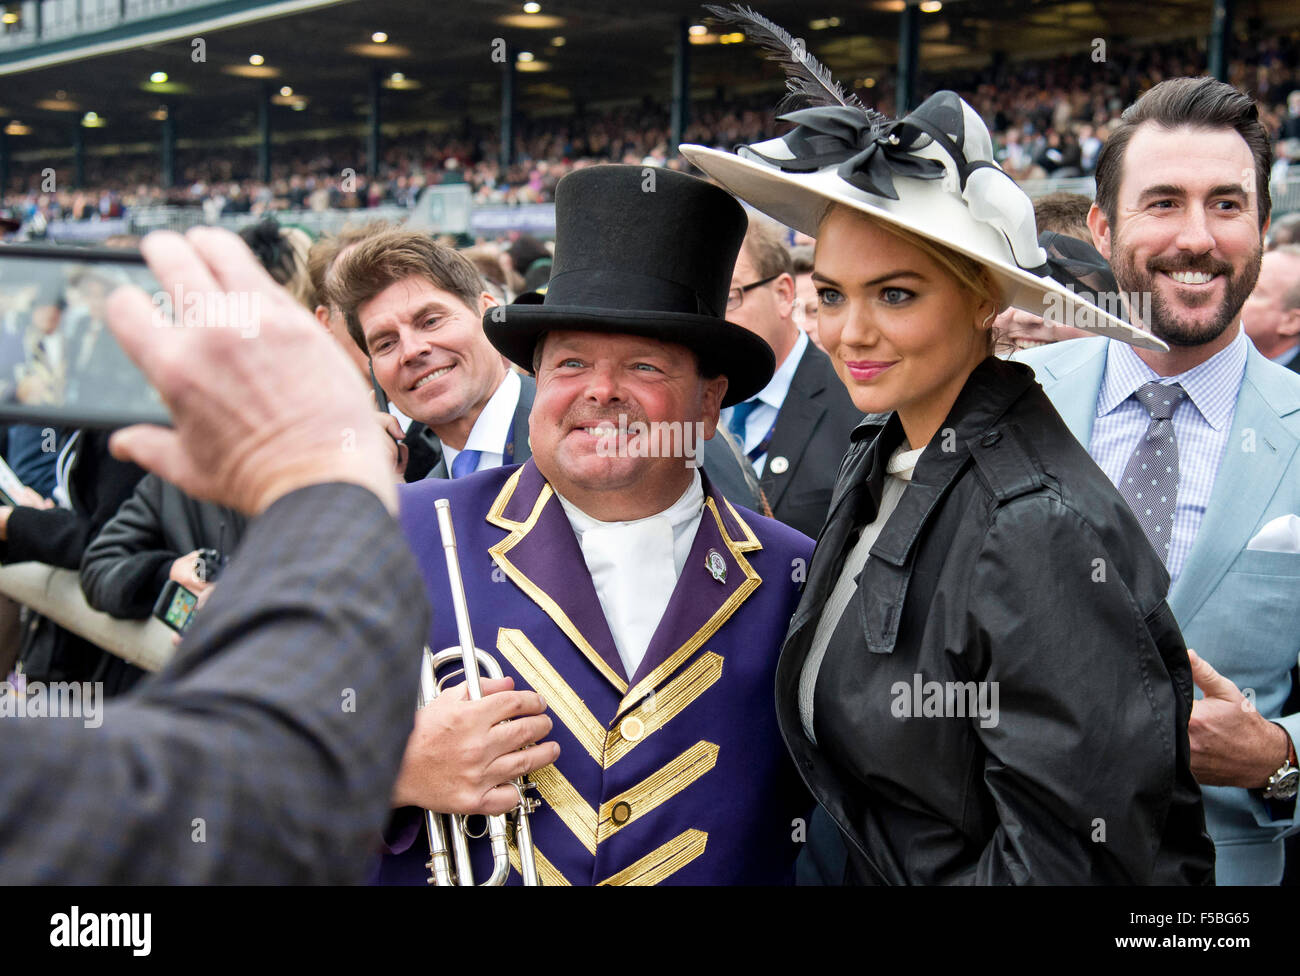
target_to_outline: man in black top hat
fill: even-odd
[[[528,688],[545,696],[552,741],[523,751],[513,772],[540,765],[530,776],[543,804],[530,818],[538,871],[544,884],[789,883],[809,805],[779,738],[771,698],[778,647],[796,600],[812,541],[794,530],[731,503],[699,468],[699,444],[715,433],[721,408],[761,391],[774,371],[773,353],[763,339],[723,318],[731,272],[747,223],[741,206],[719,188],[671,170],[601,165],[572,173],[556,187],[557,247],[552,275],[543,303],[490,308],[483,317],[488,339],[510,360],[537,373],[537,394],[530,420],[531,460],[451,482],[428,480],[400,488],[403,524],[435,606],[446,606],[449,590],[446,562],[432,515],[437,498],[450,500],[472,629],[481,646],[495,654],[516,692]],[[422,788],[448,756],[487,751],[471,743],[439,754],[434,717],[421,714],[393,795],[405,807],[392,823],[381,880],[420,883],[427,875],[418,808],[447,800]],[[497,778],[451,775],[466,786],[447,813],[500,813],[519,801]],[[434,650],[461,642],[451,614],[436,613],[428,644]],[[486,877],[486,850],[481,850],[475,876]]]

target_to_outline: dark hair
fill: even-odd
[[[814,263],[815,249],[813,245],[798,245],[790,249],[793,272],[796,276],[802,274],[811,273],[814,269]]]
[[[469,309],[476,310],[484,285],[474,265],[457,251],[434,241],[425,234],[396,228],[376,234],[363,240],[337,264],[327,286],[330,299],[343,312],[349,334],[361,349],[368,355],[364,333],[357,313],[359,307],[395,283],[414,276],[422,278],[459,299]]]
[[[307,267],[307,260],[312,241],[306,232],[294,227],[283,227],[270,217],[261,222],[243,227],[237,232],[274,280],[288,290],[297,300],[310,309],[315,307],[316,298]]]
[[[1087,224],[1087,217],[1092,201],[1086,195],[1062,192],[1055,192],[1033,199],[1033,206],[1037,232],[1041,234],[1046,231],[1062,234],[1092,244],[1092,236]]]
[[[750,259],[759,280],[783,274],[793,274],[793,265],[789,251],[781,239],[781,228],[773,222],[762,218],[751,218],[742,245],[744,252]]]
[[[314,242],[308,253],[307,266],[313,289],[319,303],[327,305],[330,301],[327,278],[332,267],[341,252],[352,245],[384,231],[395,229],[395,225],[388,221],[376,220],[367,223],[346,225],[336,234],[323,235]]]
[[[1170,79],[1157,84],[1126,109],[1099,153],[1095,174],[1097,187],[1096,202],[1112,226],[1116,223],[1118,194],[1127,142],[1143,123],[1154,122],[1167,130],[1184,126],[1219,130],[1234,129],[1249,147],[1255,163],[1259,222],[1262,229],[1271,211],[1269,180],[1273,157],[1270,140],[1259,120],[1257,106],[1251,98],[1231,86],[1208,77],[1196,78],[1185,77]]]

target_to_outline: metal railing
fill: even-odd
[[[20,49],[49,41],[82,35],[91,35],[124,24],[144,21],[183,10],[190,10],[214,5],[225,0],[25,0],[19,6],[19,20],[0,33],[0,50]]]
[[[90,607],[83,594],[78,572],[33,562],[0,566],[0,592],[16,601],[29,607],[101,648],[149,672],[160,670],[175,655],[171,629],[153,617],[143,621],[117,619]]]

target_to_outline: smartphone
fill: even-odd
[[[173,316],[161,314],[167,299],[137,251],[20,245],[0,245],[0,422],[108,429],[135,423],[171,424],[163,400],[121,348],[107,324],[107,298],[119,285],[132,284],[143,289],[159,311],[155,325],[170,325]]]
[[[183,634],[190,624],[199,597],[172,579],[164,587],[153,609],[153,615],[178,633]]]

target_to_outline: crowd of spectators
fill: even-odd
[[[413,206],[426,185],[469,184],[476,205],[550,202],[557,181],[575,168],[600,160],[683,167],[671,144],[669,105],[647,98],[639,104],[573,115],[551,115],[519,119],[512,166],[500,166],[499,128],[468,122],[453,131],[416,133],[386,139],[377,179],[367,178],[364,140],[358,136],[300,144],[292,150],[276,148],[269,182],[250,177],[257,169],[256,146],[225,146],[218,155],[207,149],[178,150],[176,187],[160,187],[156,156],[87,158],[86,188],[43,193],[40,172],[19,174],[3,205],[20,218],[88,220],[121,216],[127,209],[165,204],[202,207],[209,220],[227,214]],[[957,89],[988,122],[1000,163],[1017,179],[1090,176],[1100,149],[1123,107],[1152,85],[1167,77],[1206,73],[1206,52],[1189,41],[1129,49],[1116,42],[1107,49],[1094,47],[1051,60],[1000,60],[982,70],[921,76],[918,90]],[[1266,126],[1275,135],[1279,178],[1300,156],[1300,33],[1263,38],[1230,63],[1230,83],[1256,96]],[[694,102],[685,140],[726,148],[775,136],[788,126],[775,118],[769,92],[753,96]],[[886,78],[869,88],[858,79],[858,95],[886,112],[895,110],[892,83]]]

